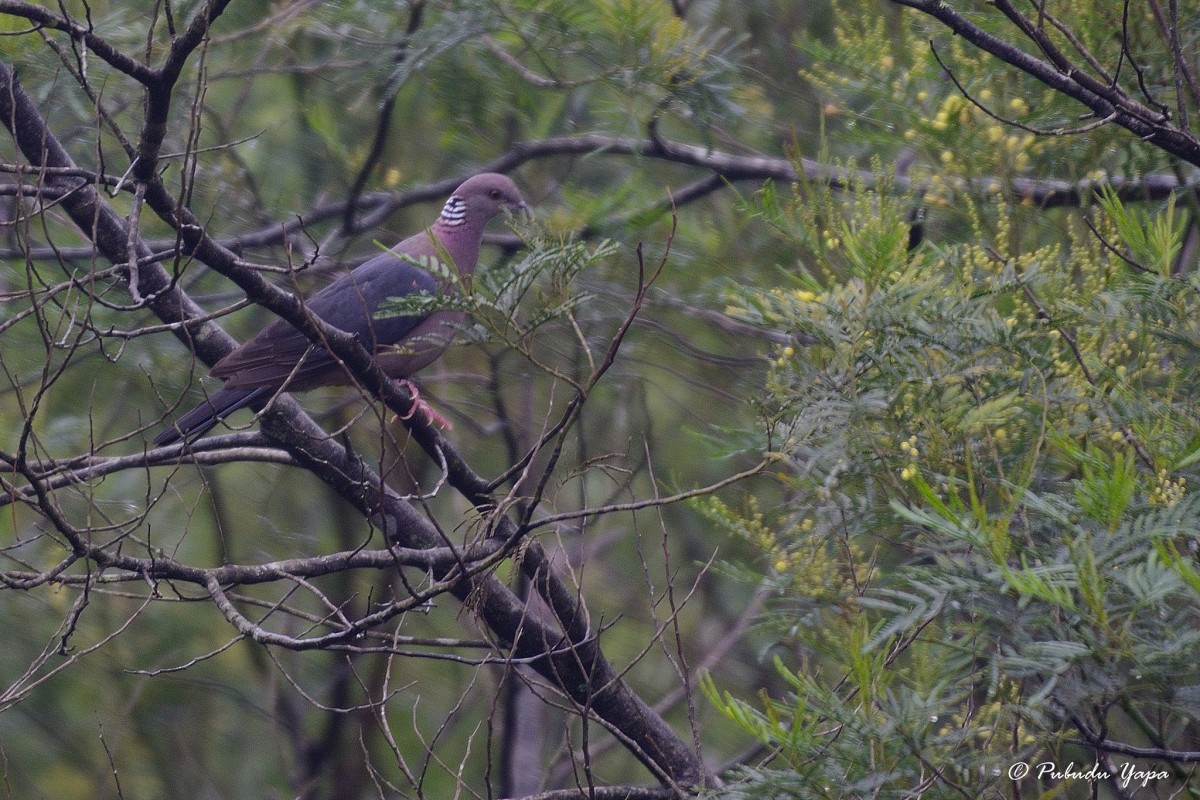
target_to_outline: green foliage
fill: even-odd
[[[1028,78],[1017,77],[915,16],[871,14],[874,5],[847,2],[832,41],[805,41],[816,62],[804,75],[827,94],[828,145],[843,156],[921,152],[909,173],[896,177],[876,156],[868,176],[843,163],[847,192],[802,181],[790,191],[766,185],[748,210],[789,247],[774,281],[763,286],[727,285],[727,315],[788,337],[775,348],[759,409],[768,448],[780,454],[777,476],[791,498],[769,510],[709,506],[709,514],[756,548],[756,560],[740,566],[774,591],[765,622],[789,654],[773,659],[782,687],[745,699],[708,678],[704,694],[731,722],[770,747],[772,756],[718,794],[730,797],[908,797],[1016,796],[1036,790],[1081,797],[1092,785],[1078,779],[1012,780],[1013,763],[1090,764],[1102,756],[1079,742],[1092,735],[1147,748],[1194,750],[1200,603],[1197,473],[1200,288],[1180,253],[1195,203],[1172,197],[1160,205],[1130,205],[1107,189],[1083,210],[1055,212],[1007,201],[1015,178],[1082,176],[1099,153],[1120,171],[1164,167],[1163,155],[1102,128],[1072,140],[1038,137],[1032,128],[1069,127],[1077,107]],[[1155,791],[1193,796],[1187,765],[1110,755],[1108,764],[1167,770]],[[945,80],[930,53],[929,39],[973,98],[1032,129],[1023,131],[990,117]],[[1054,11],[1102,53],[1111,46],[1081,14],[1097,4],[1082,2]],[[916,208],[929,208],[925,244],[908,249]],[[1131,42],[1148,38],[1136,20]]]
[[[955,187],[965,180],[1049,176],[1065,181],[1102,175],[1131,177],[1170,168],[1170,159],[1156,147],[1148,147],[1108,127],[1090,125],[1079,104],[1031,76],[1007,67],[927,16],[873,0],[837,0],[832,37],[805,36],[799,44],[813,61],[802,75],[823,94],[827,131],[838,139],[838,153],[860,156],[868,152],[891,159],[906,148],[919,152],[911,176],[928,186],[931,203],[952,204]],[[1174,107],[1177,89],[1169,69],[1129,69],[1127,58],[1145,64],[1167,65],[1172,58],[1155,15],[1103,0],[1070,0],[1057,4],[1052,17],[1035,26],[1059,51],[1073,55],[1084,46],[1109,73],[1106,77],[1136,97]],[[1035,46],[1015,36],[1015,26],[997,8],[963,3],[947,4],[1002,41],[1017,41],[1021,49],[1040,57]],[[1038,22],[1026,6],[1018,12]]]
[[[1098,223],[1114,249],[1153,266],[1140,271],[1072,226],[1056,242],[1001,244],[1018,224],[1017,211],[998,201],[969,208],[982,222],[968,241],[906,251],[905,198],[881,175],[879,192],[858,184],[846,197],[815,186],[789,200],[764,189],[760,213],[805,256],[788,288],[730,288],[727,314],[789,334],[793,343],[777,347],[760,410],[768,438],[789,466],[778,474],[795,499],[775,510],[775,523],[722,510],[726,525],[759,547],[764,578],[778,591],[770,619],[797,659],[775,664],[790,692],[748,703],[706,684],[710,698],[733,722],[775,748],[789,771],[748,775],[751,786],[789,796],[838,796],[847,784],[888,796],[902,796],[935,766],[943,772],[927,797],[1005,790],[1009,764],[1076,759],[1074,720],[1087,720],[1091,729],[1169,747],[1187,726],[1179,688],[1197,684],[1200,608],[1194,565],[1200,509],[1194,453],[1200,425],[1194,406],[1200,293],[1170,269],[1179,247],[1177,208],[1172,201],[1153,213],[1134,213],[1108,194]],[[824,544],[833,557],[821,570],[858,576],[832,592],[814,593],[810,554]]]
[[[1163,277],[1169,277],[1181,247],[1184,230],[1184,222],[1176,210],[1175,195],[1171,196],[1162,212],[1152,215],[1141,209],[1128,209],[1120,202],[1111,186],[1104,186],[1098,198],[1099,205],[1105,211],[1118,233],[1122,242],[1127,246],[1130,258],[1145,263],[1143,268]]]
[[[439,295],[416,295],[384,301],[376,315],[380,318],[413,314],[423,314],[438,310],[466,311],[479,323],[471,329],[478,342],[500,342],[523,352],[530,351],[530,338],[538,328],[551,321],[563,319],[577,306],[589,299],[587,292],[576,290],[573,283],[581,273],[613,257],[620,250],[616,244],[607,240],[595,243],[553,241],[543,236],[527,239],[519,257],[507,260],[476,275],[470,286],[458,287],[458,292]],[[458,274],[436,259],[431,259],[417,265],[444,280],[457,280]]]

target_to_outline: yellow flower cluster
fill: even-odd
[[[1165,468],[1160,468],[1156,476],[1156,485],[1147,499],[1151,505],[1164,506],[1168,507],[1176,504],[1185,496],[1187,483],[1186,478],[1182,477],[1171,479],[1169,471]]]
[[[974,107],[965,101],[961,95],[951,94],[944,99],[939,109],[929,123],[934,130],[943,131],[948,129],[953,121],[961,125],[966,125],[970,123]]]
[[[939,732],[943,736],[950,736],[963,732],[978,740],[985,750],[998,754],[1008,754],[1008,747],[1024,748],[1036,742],[1036,735],[1027,727],[1025,714],[1020,713],[1023,695],[1020,685],[1010,678],[1002,677],[991,696],[968,713],[958,712],[946,719]],[[1006,736],[1001,738],[995,735],[996,730],[1005,730]]]
[[[797,551],[790,551],[777,544],[772,549],[771,554],[775,570],[781,573],[789,572],[796,569],[809,559],[803,554]],[[815,523],[811,518],[804,518],[793,530],[802,533],[808,533],[813,530]]]
[[[774,567],[778,573],[787,577],[792,591],[798,595],[814,598],[847,597],[855,593],[855,588],[869,581],[871,574],[870,561],[855,542],[834,546],[823,534],[813,534],[814,526],[812,519],[806,518],[790,531],[795,541],[788,550],[780,550],[775,555]]]
[[[1138,330],[1128,331],[1124,336],[1107,341],[1102,348],[1102,358],[1106,366],[1110,367],[1119,378],[1125,379],[1127,371],[1127,365],[1134,357],[1134,347],[1141,335]]]
[[[907,141],[916,141],[921,138],[921,131],[932,132],[947,146],[938,156],[941,171],[947,176],[968,177],[981,171],[997,173],[1027,172],[1032,164],[1032,157],[1044,149],[1045,144],[1033,134],[988,118],[978,107],[956,92],[943,98],[931,116],[921,116],[915,128],[906,130],[903,135]],[[984,88],[974,95],[980,103],[1014,119],[1025,118],[1030,112],[1030,105],[1023,97],[1014,97],[1006,103],[997,103],[994,91]],[[935,204],[946,195],[943,187],[931,186],[933,197],[926,200]],[[928,92],[922,91],[914,96],[921,105],[929,99]],[[934,184],[938,175],[922,176]],[[981,150],[976,141],[987,146]],[[986,165],[981,159],[992,162]]]
[[[909,463],[900,471],[900,476],[904,481],[909,481],[915,478],[919,473],[919,469],[916,462],[920,456],[920,452],[916,445],[917,441],[916,435],[912,435],[906,440],[901,441],[899,447],[902,453],[909,459]]]
[[[756,500],[752,496],[743,511],[734,511],[715,496],[695,501],[693,507],[724,529],[743,538],[760,551],[779,576],[785,579],[797,594],[810,597],[844,596],[853,592],[855,586],[865,583],[870,578],[870,561],[855,543],[833,546],[825,534],[817,532],[813,517],[804,517],[778,533],[759,508]]]
[[[764,552],[773,552],[779,547],[774,531],[766,522],[764,513],[759,510],[756,498],[751,496],[748,501],[746,513],[741,514],[732,510],[718,498],[714,497],[707,498],[702,510],[709,518],[719,522],[725,528],[739,535]]]

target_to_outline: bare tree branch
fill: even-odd
[[[1048,60],[1040,59],[985,30],[941,0],[890,0],[895,4],[915,9],[938,20],[967,41],[1087,107],[1098,118],[1112,117],[1114,122],[1140,138],[1196,166],[1200,166],[1200,142],[1190,130],[1173,123],[1163,114],[1136,101],[1118,86],[1105,83],[1068,59],[1041,29],[1025,17],[1007,0],[995,0],[993,5],[1010,20],[1022,35],[1037,45]]]
[[[523,548],[520,565],[554,614],[554,626],[528,614],[527,606],[494,578],[457,573],[459,563],[433,570],[454,594],[477,610],[496,636],[497,646],[528,663],[559,687],[584,713],[593,713],[623,734],[632,751],[655,774],[684,787],[704,782],[704,770],[698,756],[622,681],[605,659],[576,595],[556,576],[543,549],[534,541]],[[296,462],[313,473],[382,529],[389,540],[417,550],[449,545],[425,516],[389,489],[362,460],[328,437],[292,402],[281,401],[263,419],[263,433],[288,451]],[[266,283],[259,274],[242,266],[234,254],[209,239],[197,218],[166,191],[158,175],[140,168],[134,175],[145,187],[146,202],[159,216],[177,228],[186,251],[233,280],[253,299],[288,320],[336,355],[361,384],[401,414],[409,410],[412,398],[389,382],[358,341],[312,317],[297,298]],[[32,165],[75,168],[7,67],[0,62],[0,115]],[[63,199],[69,214],[110,261],[125,262],[129,241],[135,242],[139,260],[150,255],[143,242],[131,236],[127,225],[89,185]],[[19,454],[17,471],[29,483],[39,508],[71,544],[72,549],[106,569],[117,569],[153,577],[158,559],[145,560],[111,552],[82,538],[47,500],[48,485],[28,470]],[[413,423],[413,435],[427,452],[444,455],[451,485],[487,514],[492,503],[486,483],[437,431]],[[173,323],[204,315],[178,290],[160,267],[153,263],[140,271],[139,280],[148,305],[166,322]],[[206,323],[203,336],[189,337],[189,328],[177,332],[202,361],[211,364],[233,348],[233,341],[211,323]],[[245,618],[234,612],[217,576],[184,567],[184,573],[203,584],[240,630],[246,627]],[[499,541],[511,544],[520,539],[514,524],[504,516],[491,524]],[[148,122],[139,150],[153,156],[161,139]],[[170,97],[156,98],[157,114],[163,114]]]

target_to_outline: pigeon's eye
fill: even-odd
[[[489,196],[494,200],[499,200],[501,197],[501,191],[497,189],[493,189],[489,192]]]

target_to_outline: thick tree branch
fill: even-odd
[[[1104,83],[1071,62],[1036,25],[1026,19],[1006,0],[994,0],[993,4],[1028,38],[1037,44],[1049,60],[1040,59],[985,30],[956,11],[945,0],[889,0],[895,4],[912,8],[938,20],[967,41],[1090,109],[1095,116],[1112,120],[1138,137],[1196,166],[1200,166],[1200,142],[1191,131],[1177,126],[1162,114],[1137,102],[1118,86]]]
[[[210,0],[201,7],[182,35],[173,38],[168,54],[162,66],[146,84],[145,117],[140,138],[136,148],[137,155],[132,168],[132,175],[138,180],[149,183],[156,177],[159,154],[167,131],[169,114],[174,89],[191,54],[207,37],[212,24],[231,0]]]
[[[7,14],[26,19],[39,26],[65,32],[73,38],[83,42],[88,49],[116,69],[143,84],[149,84],[155,80],[156,74],[152,69],[122,52],[98,35],[88,26],[81,25],[68,17],[57,15],[45,7],[18,0],[0,0],[0,13]]]

